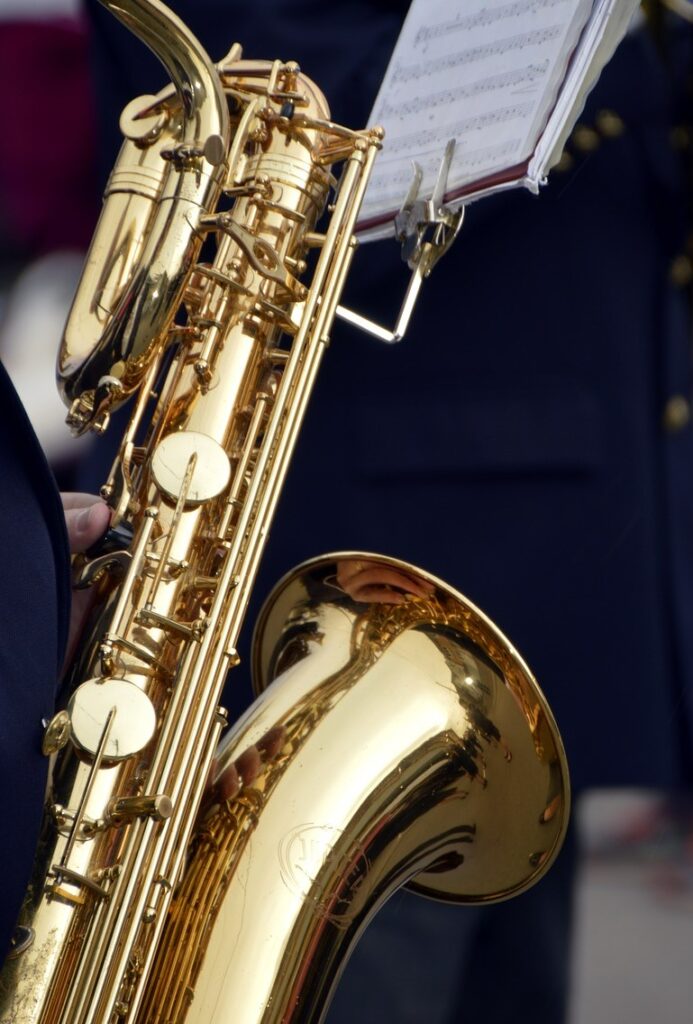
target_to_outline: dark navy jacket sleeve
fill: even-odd
[[[0,957],[4,954],[32,865],[45,789],[47,760],[41,753],[42,720],[52,715],[58,675],[64,652],[70,603],[68,554],[64,520],[56,486],[19,400],[2,366],[0,368],[0,556],[3,565],[0,574],[0,755],[3,796],[4,835],[0,848],[0,874],[3,879],[3,898],[0,905]]]

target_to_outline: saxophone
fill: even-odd
[[[47,726],[43,745],[52,766],[42,833],[33,876],[0,985],[2,1024],[318,1023],[350,951],[370,918],[395,889],[405,884],[428,896],[462,903],[501,900],[533,885],[556,857],[566,827],[569,801],[565,756],[552,715],[530,672],[501,632],[470,602],[435,577],[395,559],[349,551],[312,560],[282,580],[260,614],[252,661],[258,699],[218,745],[228,719],[220,700],[264,543],[354,250],[354,225],[382,132],[336,126],[320,91],[293,63],[244,61],[237,46],[215,67],[186,27],[157,0],[103,0],[162,60],[174,84],[128,104],[120,122],[125,136],[59,353],[58,376],[74,432],[105,430],[112,411],[133,396],[132,414],[103,493],[114,513],[108,547],[76,566],[77,581],[98,596],[94,620],[70,673],[68,703]],[[317,223],[328,201],[331,219],[323,231]]]

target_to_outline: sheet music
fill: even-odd
[[[583,108],[587,95],[596,82],[602,69],[609,60],[629,27],[634,28],[645,19],[638,0],[607,0],[598,17],[593,17],[585,30],[569,76],[539,140],[529,167],[530,180],[539,181],[559,159],[574,124]]]
[[[377,160],[358,225],[382,235],[390,229],[382,227],[383,218],[400,208],[412,179],[412,161],[419,163],[425,172],[420,194],[430,196],[446,142],[454,136],[456,147],[449,176],[451,198],[459,198],[471,184],[499,177],[496,186],[525,177],[538,140],[557,101],[571,59],[596,7],[615,2],[631,12],[638,0],[413,0],[371,115],[370,124],[382,124],[386,131],[385,147]],[[526,182],[536,189],[536,180],[530,177]]]

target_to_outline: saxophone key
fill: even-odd
[[[110,728],[103,749],[103,759],[105,763],[116,763],[131,757],[146,747],[155,732],[157,717],[155,709],[149,697],[133,682],[125,678],[118,678],[105,680],[97,677],[87,681],[77,688],[68,705],[71,729],[71,738],[76,748],[84,755],[95,756],[101,746],[107,722]]]
[[[187,481],[187,492],[184,499],[186,507],[193,507],[208,501],[222,493],[228,484],[231,472],[228,456],[222,446],[208,435],[188,430],[168,434],[157,446],[152,457],[152,475],[159,490],[171,500],[178,500]],[[196,457],[192,473],[187,473],[192,457]]]
[[[16,926],[10,942],[10,948],[6,958],[9,960],[16,959],[33,944],[35,937],[35,931],[32,927]]]
[[[50,894],[67,900],[78,905],[82,905],[87,901],[83,890],[100,900],[106,900],[109,895],[108,891],[93,878],[69,868],[62,864],[54,864],[51,870],[52,878],[47,885],[47,889]],[[66,889],[65,885],[73,886],[76,891]]]
[[[70,719],[67,711],[59,711],[48,724],[45,731],[42,742],[42,751],[44,755],[48,756],[57,752],[65,746],[69,742],[70,734]]]
[[[159,652],[144,645],[120,635],[107,633],[99,648],[99,662],[103,678],[121,677],[117,674],[123,671],[123,660],[120,652],[127,652],[146,665],[154,667],[161,673],[166,673],[166,668],[160,663]],[[138,674],[142,671],[138,667]]]
[[[136,621],[140,624],[155,626],[169,632],[197,642],[201,641],[207,625],[205,619],[198,619],[193,622],[187,623],[169,617],[148,608],[144,608],[136,615]]]
[[[142,818],[150,818],[156,821],[163,821],[169,818],[173,812],[173,804],[169,796],[165,794],[157,794],[118,798],[112,801],[108,810],[108,819],[111,824],[120,825]]]

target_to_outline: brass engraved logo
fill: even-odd
[[[369,869],[369,862],[363,846],[357,842],[347,843],[344,830],[331,825],[320,825],[307,823],[298,826],[289,832],[280,843],[279,856],[281,877],[287,888],[302,899],[306,906],[312,906],[316,916],[328,920],[338,928],[346,928],[357,914],[353,907],[359,890]]]

